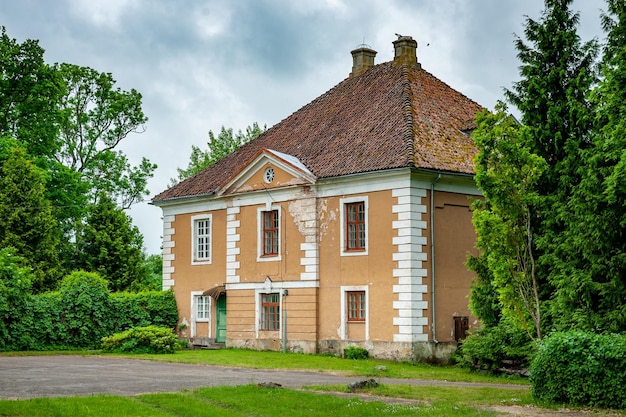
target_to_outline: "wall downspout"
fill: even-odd
[[[436,329],[436,312],[435,275],[435,233],[435,217],[434,212],[435,208],[434,197],[435,185],[441,178],[441,174],[438,175],[431,184],[430,189],[430,230],[431,262],[431,298],[432,320],[432,336],[434,344],[438,344]]]

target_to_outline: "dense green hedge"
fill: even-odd
[[[20,280],[10,280],[4,283],[14,283],[11,287],[4,285],[0,290],[0,317],[4,318],[0,330],[0,351],[29,350],[80,349],[94,349],[101,348],[101,338],[136,327],[155,325],[174,329],[178,320],[175,298],[171,291],[154,291],[138,293],[110,293],[107,288],[107,282],[97,274],[85,272],[75,272],[64,278],[59,291],[33,295],[23,288],[16,288],[15,283]]]
[[[626,407],[626,335],[601,335],[578,332],[568,332],[564,333],[556,333],[544,339],[531,366],[532,391],[535,398],[546,402],[622,409]]]
[[[170,353],[174,353],[178,346],[178,339],[174,331],[170,328],[155,326],[146,326],[144,327],[135,327],[125,331],[102,339],[102,347],[104,351],[112,352],[133,353],[148,353],[153,354]]]

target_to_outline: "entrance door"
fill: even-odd
[[[221,294],[216,301],[216,333],[215,342],[220,343],[224,343],[226,339],[226,294]]]

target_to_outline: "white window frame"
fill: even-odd
[[[209,323],[208,330],[208,337],[212,337],[212,330],[210,325],[212,317],[213,301],[212,297],[207,295],[203,296],[203,291],[191,291],[191,337],[196,337],[196,323]],[[208,313],[206,318],[197,318],[197,303],[196,301],[198,297],[203,297],[207,297],[208,305]]]
[[[282,261],[282,236],[283,228],[282,213],[281,206],[265,206],[257,208],[257,262],[265,262]],[[278,219],[279,223],[278,232],[278,252],[277,256],[263,256],[264,239],[263,232],[263,213],[269,211],[274,211],[275,209],[278,213]]]
[[[282,340],[283,330],[283,315],[284,313],[283,308],[283,304],[284,290],[281,288],[273,288],[269,289],[265,288],[261,289],[257,288],[255,291],[255,329],[256,337],[258,338],[260,332],[274,332],[278,333],[278,338]],[[279,295],[279,330],[261,330],[261,313],[262,305],[261,298],[263,294],[276,294],[277,292]]]
[[[365,322],[361,321],[349,322],[352,323],[356,323],[360,324],[364,323],[365,327],[365,340],[369,340],[369,325],[370,321],[369,317],[370,307],[368,285],[362,286],[344,286],[340,287],[341,297],[340,307],[341,309],[341,317],[340,334],[342,340],[347,340],[348,336],[348,317],[347,294],[349,292],[361,291],[365,292],[365,304],[366,308],[365,315]]]
[[[192,265],[197,265],[212,264],[212,256],[213,242],[212,235],[213,227],[212,214],[200,214],[198,215],[191,216],[191,227],[192,231],[191,246],[191,261]],[[208,243],[209,247],[208,252],[208,257],[198,258],[198,247],[197,224],[198,221],[202,221],[207,219],[209,223],[209,228]]]
[[[368,196],[359,196],[357,197],[340,198],[340,203],[340,256],[361,256],[368,255],[369,249],[369,223],[368,221],[369,217]],[[365,220],[365,249],[356,251],[356,250],[351,251],[347,250],[346,245],[346,204],[355,203],[364,202]]]

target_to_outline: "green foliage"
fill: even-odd
[[[56,221],[52,213],[51,205],[45,195],[45,185],[44,174],[27,155],[25,149],[17,141],[7,138],[0,138],[0,247],[15,247],[16,254],[25,258],[34,271],[33,282],[34,292],[52,288],[61,274],[58,256],[56,249],[59,239]]]
[[[138,293],[109,293],[106,281],[96,274],[82,271],[73,273],[64,278],[59,291],[31,295],[29,291],[31,273],[23,265],[25,261],[21,258],[14,256],[9,249],[1,249],[0,254],[0,345],[0,351],[17,350],[52,350],[86,348],[99,348],[102,337],[134,327],[159,326],[174,329],[178,320],[178,313],[175,299],[172,291],[149,291]]]
[[[233,136],[233,128],[226,129],[222,126],[220,133],[216,137],[212,131],[209,131],[209,140],[207,144],[207,149],[203,151],[198,147],[192,145],[192,150],[189,163],[186,169],[177,168],[178,178],[170,180],[170,184],[174,185],[183,180],[197,174],[205,168],[211,165],[230,154],[246,143],[252,140],[264,132],[266,128],[261,129],[256,122],[247,127],[245,133],[240,130]]]
[[[143,251],[143,237],[136,226],[132,226],[132,219],[122,210],[105,194],[100,194],[98,202],[89,207],[86,223],[76,238],[79,257],[77,268],[99,273],[108,280],[112,291],[128,291],[134,283],[146,282],[149,272],[146,266]]]
[[[64,343],[71,345],[93,348],[98,347],[99,340],[110,332],[110,320],[111,310],[109,301],[108,282],[95,273],[81,271],[70,274],[62,280],[60,289],[61,299],[61,317],[66,331]]]
[[[173,328],[176,326],[178,319],[178,311],[173,291],[147,291],[139,293],[113,293],[110,297],[110,305],[113,312],[112,322],[114,331],[119,332],[134,327],[143,327],[151,325]]]
[[[144,327],[135,327],[128,330],[102,339],[102,347],[104,351],[112,352],[135,353],[152,353],[156,354],[165,353],[174,353],[178,344],[177,336],[171,328],[154,326],[148,326]]]
[[[43,57],[44,51],[35,40],[26,40],[21,44],[15,39],[11,39],[6,33],[6,28],[2,25],[0,37],[0,101],[0,136],[6,136],[14,138],[24,145],[30,155],[41,155],[57,149],[57,140],[58,128],[54,120],[57,114],[56,103],[63,93],[63,85],[56,71],[45,63]]]
[[[483,193],[484,200],[475,200],[472,205],[473,221],[477,234],[477,248],[483,252],[482,264],[475,262],[474,266],[487,267],[493,276],[492,286],[497,291],[502,313],[523,329],[527,329],[531,335],[541,338],[541,310],[535,264],[534,241],[534,232],[531,224],[534,210],[539,198],[535,187],[546,168],[545,160],[532,153],[526,144],[528,131],[508,115],[506,106],[499,102],[495,113],[484,112],[475,119],[478,127],[472,135],[479,152],[476,158],[476,183]]]
[[[135,202],[141,201],[147,193],[146,187],[147,181],[156,167],[144,158],[139,167],[131,167],[123,153],[113,150],[131,133],[144,131],[143,124],[148,120],[141,108],[141,94],[135,90],[125,91],[115,87],[115,81],[111,73],[100,73],[93,69],[69,64],[59,64],[55,68],[65,84],[66,92],[59,104],[60,123],[59,148],[55,155],[55,159],[71,169],[81,173],[83,180],[89,183],[92,197],[104,192],[118,199],[121,207],[127,208]]]
[[[476,272],[476,277],[470,289],[469,302],[470,309],[474,315],[481,318],[482,326],[492,327],[498,324],[502,316],[502,308],[500,304],[497,290],[493,283],[493,274],[488,266],[487,257],[483,255],[481,256],[469,256],[466,264],[469,269]]]
[[[352,345],[347,347],[344,350],[344,357],[347,359],[366,359],[369,357],[369,353],[367,349],[357,346]]]
[[[144,267],[146,272],[145,279],[133,281],[129,290],[133,292],[152,291],[160,291],[162,288],[162,273],[163,263],[161,254],[153,254],[146,257],[144,263]]]
[[[539,21],[526,17],[524,39],[517,38],[515,44],[518,54],[521,78],[505,95],[520,112],[521,121],[519,125],[506,116],[506,108],[499,104],[494,115],[482,114],[477,119],[478,128],[474,135],[479,152],[476,169],[476,181],[486,200],[474,203],[474,220],[483,260],[469,265],[477,271],[486,267],[492,275],[492,281],[486,282],[488,274],[483,272],[473,291],[472,309],[480,314],[486,314],[486,322],[492,325],[497,316],[497,308],[490,298],[496,290],[505,320],[540,340],[544,328],[552,328],[559,317],[568,317],[572,312],[555,301],[555,289],[562,285],[572,295],[580,293],[570,279],[575,275],[571,268],[564,274],[564,237],[568,235],[568,223],[574,223],[571,204],[576,185],[585,179],[583,157],[591,145],[595,108],[588,98],[597,78],[594,62],[598,49],[596,41],[582,42],[577,33],[579,15],[571,10],[572,0],[546,0],[544,10]],[[489,302],[488,306],[478,305],[482,301]]]
[[[85,208],[103,192],[124,209],[148,196],[147,182],[157,167],[144,158],[136,167],[131,165],[119,146],[132,133],[142,133],[147,119],[142,110],[141,94],[135,90],[125,91],[115,86],[115,81],[111,73],[100,73],[90,68],[67,64],[47,65],[44,61],[44,51],[35,40],[28,40],[21,44],[8,36],[3,26],[0,41],[0,136],[5,143],[9,138],[17,143],[23,155],[16,155],[15,162],[0,148],[0,159],[9,161],[4,169],[9,175],[2,175],[4,190],[0,190],[11,201],[0,201],[5,212],[0,214],[0,225],[4,225],[11,233],[0,230],[0,247],[12,246],[33,265],[36,276],[32,286],[36,292],[55,288],[62,276],[75,269],[74,260],[79,252],[74,244],[74,237],[79,233],[86,214]],[[32,249],[36,234],[38,239],[44,236],[53,236],[55,241],[41,243],[40,248]],[[34,176],[30,165],[36,165],[41,171]],[[24,253],[21,244],[25,242],[32,250]],[[133,265],[138,265],[134,259],[121,260]],[[34,199],[43,196],[40,204]],[[18,192],[31,189],[32,193]],[[42,217],[52,217],[43,222]]]
[[[24,329],[27,324],[24,319],[30,312],[31,301],[29,296],[29,292],[33,276],[24,259],[18,256],[14,255],[14,251],[10,248],[0,249],[0,350],[20,350],[26,348],[28,343],[25,339]]]
[[[626,408],[626,372],[626,335],[599,335],[580,332],[555,333],[542,341],[531,367],[532,394],[536,399],[547,402],[621,409]]]
[[[471,368],[484,370],[494,373],[498,373],[500,368],[506,367],[511,368],[528,368],[534,353],[534,345],[526,332],[513,325],[505,319],[495,326],[485,326],[474,331],[461,343],[460,350],[456,356],[459,363],[463,366]]]
[[[556,288],[553,306],[557,328],[565,330],[574,328],[595,332],[623,332],[626,327],[626,238],[626,207],[624,203],[626,191],[626,122],[624,104],[626,100],[626,52],[623,47],[626,42],[626,3],[618,1],[608,1],[609,15],[604,16],[604,27],[608,33],[601,66],[603,78],[593,93],[593,101],[597,109],[595,128],[590,147],[581,152],[581,160],[585,162],[578,165],[581,178],[568,202],[568,215],[566,219],[566,230],[560,236],[555,254],[550,260],[556,268],[551,280]]]

